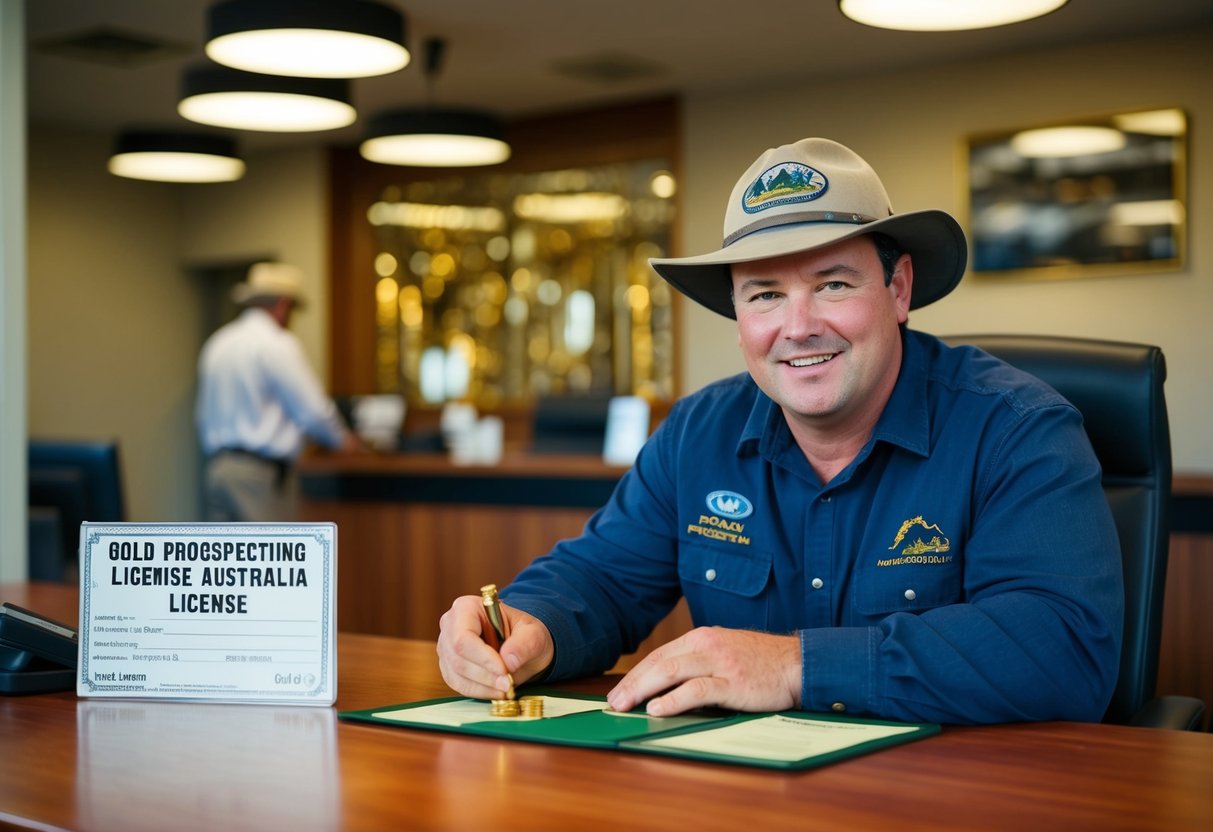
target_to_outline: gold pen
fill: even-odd
[[[489,584],[481,587],[482,604],[489,626],[483,635],[486,642],[492,647],[499,652],[503,643],[509,636],[509,625],[501,609],[496,584]],[[513,700],[515,696],[512,675],[506,673],[509,684],[507,699]]]

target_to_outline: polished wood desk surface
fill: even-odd
[[[343,633],[338,640],[339,698],[335,709],[76,699],[72,693],[0,698],[0,828],[106,830],[434,830],[753,829],[809,828],[818,829],[1213,829],[1213,735],[1073,723],[1049,723],[946,729],[935,737],[809,771],[790,773],[583,749],[558,747],[339,722],[334,713],[450,694],[436,670],[433,643]],[[67,621],[75,616],[75,590],[52,586],[0,585],[0,598]],[[604,693],[608,682],[599,678],[572,687]]]

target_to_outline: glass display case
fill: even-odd
[[[609,392],[664,399],[674,396],[672,292],[648,265],[648,259],[669,252],[676,183],[666,159],[647,159],[533,172],[484,168],[422,180],[402,180],[385,185],[365,215],[374,232],[375,392],[404,394],[410,402],[433,405],[464,399],[489,408],[546,395]]]

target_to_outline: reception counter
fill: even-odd
[[[341,630],[435,640],[439,617],[457,595],[476,593],[484,583],[507,584],[518,571],[561,539],[577,536],[596,509],[605,503],[627,468],[607,465],[595,456],[507,454],[497,466],[458,466],[439,454],[366,455],[358,456],[315,455],[300,462],[303,519],[338,523],[338,625]],[[681,604],[636,655],[689,629],[689,616]]]
[[[541,455],[509,453],[497,465],[455,465],[445,454],[410,454],[320,455],[305,458],[300,467],[302,493],[309,501],[328,502],[333,501],[447,503],[556,508],[595,509],[604,504],[627,468],[607,465],[599,457],[586,455]]]

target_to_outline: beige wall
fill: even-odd
[[[309,359],[322,379],[327,379],[328,353],[328,270],[327,177],[324,151],[317,149],[301,149],[248,157],[248,173],[239,181],[221,186],[189,189],[185,195],[180,258],[189,265],[246,260],[268,255],[303,268],[308,306],[292,318],[292,329],[303,342]]]
[[[180,269],[181,190],[175,186],[122,179],[106,173],[108,142],[91,135],[36,129],[31,131],[28,150],[28,429],[31,437],[119,439],[128,516],[136,520],[196,520],[196,455],[191,416],[198,331],[196,287]]]
[[[292,322],[314,366],[323,374],[327,361],[327,285],[326,196],[322,150],[298,150],[249,159],[249,174],[238,183],[189,187],[122,179],[106,173],[109,138],[38,126],[32,130],[29,152],[28,410],[31,437],[116,438],[120,441],[128,519],[142,521],[187,521],[200,519],[199,456],[193,425],[196,357],[203,337],[201,306],[203,287],[190,268],[269,255],[300,265],[307,272],[309,307]]]
[[[1168,358],[1168,390],[1176,471],[1213,472],[1213,437],[1208,416],[1213,410],[1213,239],[1206,233],[1213,204],[1213,60],[1213,28],[1193,33],[1022,55],[842,82],[794,84],[780,88],[694,97],[685,103],[684,238],[688,254],[719,246],[723,208],[735,179],[765,148],[814,134],[836,139],[858,151],[880,172],[897,211],[939,207],[963,218],[960,142],[966,134],[1027,126],[1119,110],[1180,106],[1190,117],[1189,220],[1191,224],[1187,268],[1174,273],[1041,282],[966,277],[959,288],[942,302],[911,314],[911,326],[935,333],[996,332],[1058,333],[1160,344]],[[685,392],[743,368],[733,323],[688,303],[682,304],[682,374]]]
[[[27,547],[26,406],[25,394],[27,325],[26,318],[26,186],[23,174],[26,167],[26,138],[21,114],[25,109],[25,84],[24,5],[10,0],[0,0],[0,182],[5,183],[0,193],[0,581],[24,579],[27,571],[25,552]]]
[[[1213,472],[1213,444],[1206,420],[1213,407],[1213,239],[1199,233],[1213,200],[1213,133],[1202,128],[1213,120],[1213,29],[1182,36],[1143,39],[855,80],[692,97],[685,104],[684,238],[688,252],[718,245],[723,204],[737,175],[766,147],[816,133],[852,145],[881,172],[898,211],[940,206],[961,216],[960,139],[967,134],[1120,109],[1180,105],[1191,114],[1189,262],[1181,273],[1039,283],[995,283],[969,277],[949,298],[912,316],[912,326],[939,333],[989,331],[1056,332],[1159,343],[1168,354],[1169,390],[1177,470]],[[195,354],[202,338],[197,280],[188,276],[188,267],[270,254],[302,265],[312,281],[313,306],[295,325],[316,368],[326,377],[327,265],[325,165],[320,150],[296,150],[252,157],[246,179],[223,186],[176,186],[117,179],[104,171],[109,138],[37,127],[29,141],[28,411],[30,435],[115,436],[123,445],[129,516],[135,520],[189,520],[197,517],[197,452],[192,423]],[[683,391],[742,368],[732,322],[683,303]]]

